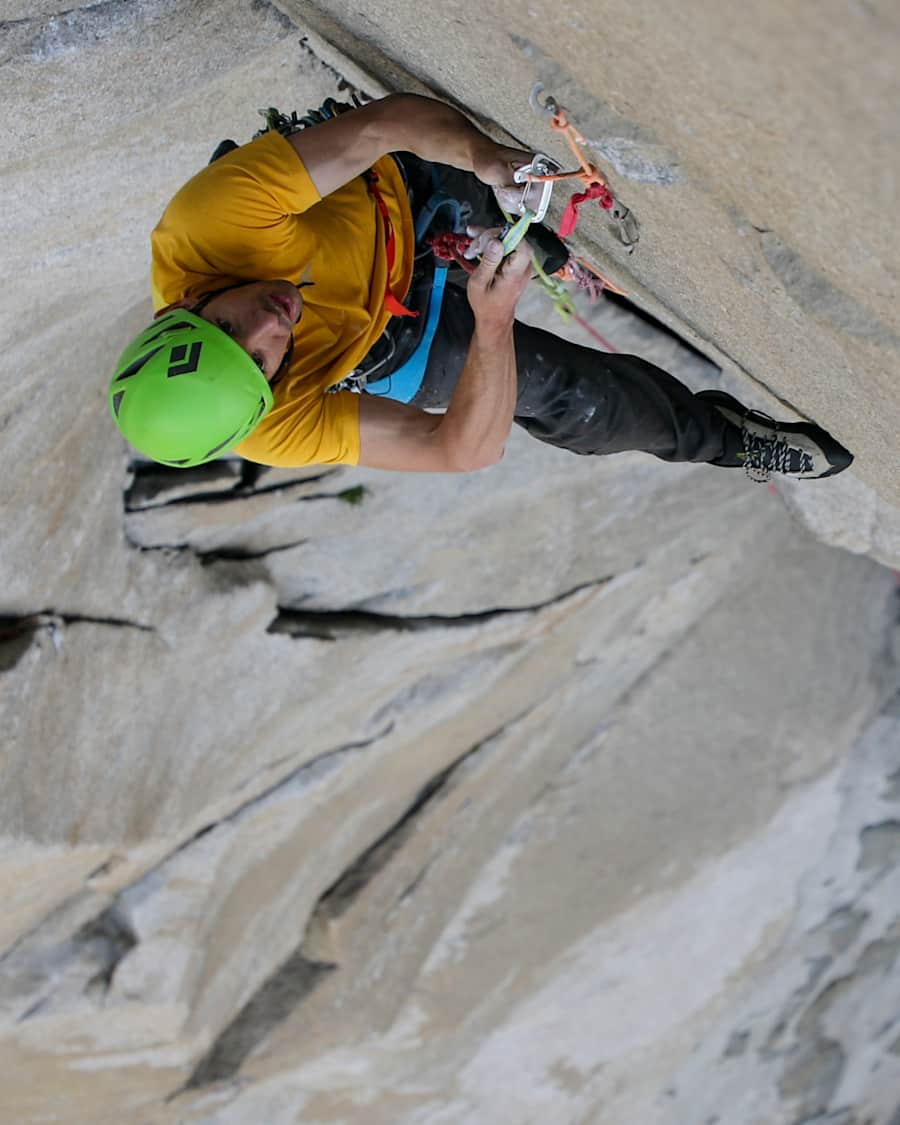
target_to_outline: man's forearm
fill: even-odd
[[[482,158],[495,144],[461,113],[443,102],[412,94],[396,94],[384,99],[378,104],[382,110],[382,123],[384,138],[381,146],[384,151],[409,151],[422,159],[447,164],[466,171],[474,171],[480,154]]]
[[[483,182],[496,186],[511,185],[513,165],[527,162],[529,154],[495,144],[456,110],[439,101],[410,94],[397,94],[367,104],[361,108],[341,115],[312,129],[304,129],[287,137],[288,142],[297,152],[320,195],[324,197],[349,182],[386,154],[399,151],[410,151],[423,159],[447,164],[476,174]]]
[[[460,472],[487,467],[500,460],[512,425],[517,397],[517,376],[512,328],[501,334],[482,332],[476,327],[465,364],[447,410],[435,432],[435,438],[444,445],[448,458]]]

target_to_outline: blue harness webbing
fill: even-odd
[[[448,271],[447,267],[440,266],[435,269],[434,279],[429,296],[428,312],[423,334],[414,351],[407,361],[389,375],[375,382],[368,383],[365,387],[365,393],[407,403],[413,399],[421,386],[423,381],[431,347],[437,328]]]

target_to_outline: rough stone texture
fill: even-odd
[[[738,15],[700,5],[436,6],[423,30],[407,5],[282,4],[105,0],[97,4],[7,4],[0,27],[5,276],[0,424],[4,462],[0,660],[0,892],[0,1067],[4,1119],[18,1122],[414,1125],[502,1122],[549,1125],[896,1125],[898,1106],[900,723],[896,589],[897,534],[894,405],[887,389],[897,352],[895,199],[897,18],[886,4],[757,6]],[[644,307],[692,344],[610,302],[590,314],[616,348],[643,353],[694,386],[722,385],[769,409],[797,408],[829,426],[858,452],[858,474],[809,487],[753,488],[738,474],[640,457],[573,458],[515,434],[502,466],[470,477],[417,477],[352,469],[258,471],[231,460],[178,475],[129,458],[105,414],[105,377],[123,341],[147,319],[147,235],[167,198],[225,136],[249,137],[262,105],[313,106],[338,89],[340,73],[374,95],[401,86],[431,90],[466,106],[490,129],[556,151],[524,100],[536,77],[573,110],[643,232],[630,257],[598,214],[583,219],[584,244]],[[521,313],[544,322],[546,311],[529,298]]]

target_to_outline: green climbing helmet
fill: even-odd
[[[274,397],[265,376],[250,355],[220,328],[181,307],[163,314],[133,340],[120,357],[108,391],[110,410],[123,435],[138,450],[166,466],[187,467],[202,464],[241,443],[272,407]]]

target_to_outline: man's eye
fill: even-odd
[[[232,336],[234,335],[234,331],[230,322],[219,318],[216,322],[218,327],[224,331],[227,335]]]
[[[265,364],[264,357],[257,353],[252,356],[253,359],[262,371],[265,371]]]

